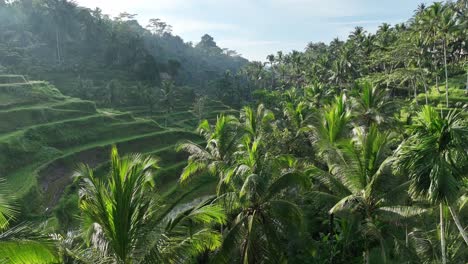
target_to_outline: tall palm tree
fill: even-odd
[[[274,61],[275,63],[275,58],[274,54],[269,54],[271,55],[267,55],[266,59],[270,65],[271,79],[271,89],[274,89],[275,72]]]
[[[396,102],[388,100],[385,90],[381,90],[367,82],[361,84],[357,87],[360,91],[358,95],[354,99],[352,108],[358,120],[358,124],[368,128],[370,127],[372,123],[379,125],[390,124],[393,112]]]
[[[446,106],[449,107],[448,77],[447,58],[447,50],[448,42],[450,37],[450,33],[454,31],[456,26],[455,14],[451,8],[445,8],[440,19],[440,22],[438,27],[440,36],[442,40],[443,50],[444,61],[445,79],[445,90],[446,102]]]
[[[54,241],[50,237],[39,232],[33,228],[31,224],[24,223],[13,226],[9,224],[16,219],[17,209],[14,205],[8,192],[5,181],[0,178],[0,263],[57,263],[59,259],[54,245]]]
[[[215,263],[277,263],[284,259],[286,255],[284,244],[294,231],[298,231],[302,224],[302,212],[292,199],[297,191],[304,183],[304,178],[301,173],[296,172],[292,167],[285,166],[285,164],[295,164],[292,160],[285,161],[272,156],[265,151],[261,138],[256,138],[246,135],[243,140],[236,155],[236,174],[229,180],[235,188],[230,192],[218,197],[218,199],[225,207],[232,220],[228,225],[224,235],[222,247],[215,257]]]
[[[442,41],[443,60],[444,68],[445,72],[446,104],[447,108],[449,106],[448,97],[448,80],[447,57],[447,47],[450,35],[456,27],[456,17],[453,10],[449,7],[445,6],[440,2],[436,2],[426,9],[422,16],[420,22],[422,27],[426,33],[427,37],[427,41],[431,41],[434,43],[433,52],[436,52],[436,45],[438,41]]]
[[[253,137],[260,137],[264,132],[271,124],[275,118],[274,114],[270,110],[266,109],[263,104],[259,104],[255,112],[251,107],[245,106],[241,112],[241,120],[243,120],[244,128],[246,133]]]
[[[334,102],[324,107],[320,115],[314,121],[315,124],[312,127],[312,143],[316,146],[319,156],[326,161],[337,158],[337,146],[341,144],[347,137],[350,131],[349,127],[349,123],[351,119],[351,114],[346,97],[343,93],[342,95],[335,97]]]
[[[408,174],[411,180],[410,192],[413,196],[426,199],[434,204],[438,204],[440,208],[440,225],[442,256],[443,263],[446,263],[443,210],[443,206],[448,206],[454,220],[463,238],[468,246],[468,237],[454,207],[454,203],[460,195],[460,189],[463,184],[463,179],[467,177],[465,171],[468,161],[468,155],[466,151],[468,148],[468,129],[466,122],[460,114],[453,111],[444,116],[438,113],[435,108],[425,105],[419,113],[415,123],[411,128],[411,134],[413,135],[402,143],[398,151],[399,169]]]
[[[177,146],[177,151],[184,151],[189,153],[188,164],[183,170],[179,181],[186,182],[192,177],[198,174],[207,172],[213,176],[219,178],[217,190],[218,194],[225,192],[230,187],[226,185],[229,178],[233,176],[234,170],[232,167],[232,156],[238,143],[239,135],[238,131],[239,127],[239,122],[235,117],[227,115],[219,115],[214,126],[209,125],[208,120],[204,120],[198,127],[198,132],[205,138],[206,146],[202,146],[193,142],[189,141],[182,143]]]
[[[167,128],[167,123],[168,115],[174,108],[174,101],[175,97],[174,90],[174,83],[171,81],[166,80],[162,82],[162,87],[160,90],[161,95],[161,99],[160,99],[165,111],[165,125]]]
[[[361,128],[356,129],[357,136],[350,142],[341,146],[342,158],[328,163],[329,172],[324,172],[317,169],[312,170],[312,178],[317,180],[318,184],[312,192],[315,202],[327,205],[330,215],[336,215],[345,217],[345,213],[350,213],[358,218],[361,226],[359,230],[361,238],[364,242],[364,257],[365,263],[369,263],[369,254],[372,247],[379,246],[381,250],[381,257],[385,262],[387,237],[396,232],[386,232],[382,224],[386,222],[390,223],[402,218],[418,212],[405,205],[407,196],[405,195],[408,184],[407,180],[402,177],[396,178],[391,172],[391,166],[392,162],[391,155],[392,136],[388,133],[383,133],[378,131],[376,124],[372,124],[366,131]]]
[[[102,179],[94,174],[94,170],[82,164],[76,175],[81,183],[79,205],[84,217],[84,222],[91,235],[88,241],[103,257],[117,263],[169,263],[186,261],[202,252],[215,249],[220,243],[220,234],[206,226],[214,223],[223,224],[225,218],[222,210],[219,206],[207,205],[195,206],[189,205],[177,212],[172,211],[173,206],[165,207],[154,192],[153,171],[157,166],[157,159],[136,154],[120,157],[115,146],[111,153],[111,162],[108,174],[108,179]]]

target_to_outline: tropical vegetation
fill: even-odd
[[[0,177],[0,210],[0,263],[380,263],[467,263],[468,256],[468,1],[462,0],[419,5],[409,21],[392,26],[384,22],[374,34],[356,26],[345,41],[336,39],[329,43],[309,43],[303,52],[295,51],[268,55],[265,62],[248,62],[233,51],[219,48],[210,35],[204,35],[198,44],[184,43],[180,37],[172,35],[171,26],[158,19],[151,19],[146,30],[139,25],[132,14],[123,13],[115,19],[65,0],[0,1],[0,137]],[[47,79],[59,88],[45,82],[29,81],[26,77]]]

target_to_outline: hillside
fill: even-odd
[[[135,96],[135,86],[142,84],[153,86],[160,86],[162,80],[170,78],[177,86],[190,86],[199,93],[207,93],[207,84],[212,80],[220,77],[227,71],[236,72],[249,61],[232,50],[219,47],[212,37],[207,34],[200,36],[200,42],[195,44],[185,41],[179,36],[172,34],[171,26],[156,18],[151,19],[147,25],[140,25],[136,14],[122,13],[116,17],[112,17],[102,12],[99,8],[91,9],[81,6],[72,1],[41,0],[37,1],[0,1],[0,67],[0,73],[19,73],[53,83],[63,94],[87,100],[91,100],[105,106],[130,105],[135,104],[138,100]],[[110,104],[107,100],[110,92],[110,88],[118,99]],[[118,83],[118,88],[108,86]]]
[[[167,188],[176,181],[181,168],[185,165],[186,154],[175,153],[175,143],[185,139],[197,142],[201,140],[194,130],[199,120],[191,110],[192,101],[179,102],[174,110],[168,113],[155,110],[150,114],[146,107],[134,107],[117,110],[96,108],[95,103],[61,95],[58,90],[46,82],[38,81],[26,81],[20,76],[1,76],[5,83],[0,85],[0,177],[6,178],[12,192],[23,204],[22,212],[27,215],[44,214],[44,210],[51,210],[58,202],[67,186],[72,183],[72,174],[78,163],[85,163],[97,168],[107,162],[111,145],[117,145],[120,151],[124,153],[136,152],[153,154],[159,157],[166,171],[162,172],[159,178]],[[215,118],[217,113],[234,111],[220,103],[210,100],[205,103],[205,118]],[[6,83],[6,78],[11,83]]]

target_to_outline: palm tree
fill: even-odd
[[[322,83],[318,81],[314,81],[308,86],[304,87],[304,94],[305,100],[309,103],[309,107],[313,108],[314,109],[319,109],[321,105],[321,102],[325,100],[330,95],[331,91]]]
[[[236,155],[236,173],[229,181],[234,187],[232,191],[217,198],[224,205],[232,220],[229,224],[223,238],[223,243],[220,250],[214,258],[215,263],[276,263],[285,258],[284,241],[288,241],[294,232],[300,230],[302,223],[302,214],[300,209],[292,200],[299,187],[304,184],[304,176],[285,164],[294,164],[290,157],[287,161],[272,156],[265,151],[261,138],[254,139],[249,135],[245,135]]]
[[[198,118],[198,122],[201,122],[205,113],[206,109],[206,103],[208,99],[208,97],[204,96],[199,96],[201,97],[196,98],[192,106],[191,112]]]
[[[180,182],[186,182],[192,177],[199,174],[208,172],[211,175],[219,178],[217,190],[218,195],[230,188],[226,184],[229,178],[233,176],[234,170],[232,167],[232,156],[238,143],[239,134],[238,132],[239,122],[235,117],[227,115],[221,115],[217,117],[216,125],[212,126],[209,124],[208,120],[204,120],[199,126],[197,130],[205,139],[206,143],[205,147],[190,141],[182,143],[177,146],[177,151],[185,151],[189,153],[188,164],[183,170],[180,177]]]
[[[259,104],[256,111],[255,111],[249,106],[244,107],[241,113],[241,118],[244,122],[244,128],[246,133],[253,137],[261,137],[264,132],[271,124],[275,118],[274,114],[269,110],[265,108],[263,104]]]
[[[354,111],[355,115],[358,119],[358,124],[368,128],[370,127],[372,123],[379,125],[387,124],[391,123],[391,116],[395,107],[395,101],[391,101],[387,98],[385,90],[380,90],[376,87],[371,85],[371,84],[367,82],[362,84],[358,85],[360,92],[354,100],[354,104],[352,108]]]
[[[84,217],[84,223],[92,237],[87,240],[101,256],[117,263],[169,263],[185,261],[206,250],[214,250],[220,243],[220,235],[206,226],[214,223],[223,224],[225,218],[221,208],[213,205],[186,205],[179,212],[171,210],[173,206],[166,207],[161,205],[161,201],[154,192],[153,171],[157,166],[157,160],[151,157],[145,157],[139,154],[132,154],[125,157],[120,157],[114,145],[111,154],[111,164],[106,181],[96,176],[93,170],[87,166],[81,165],[76,175],[81,183],[79,205]]]
[[[448,96],[448,80],[447,57],[447,47],[451,31],[452,32],[456,27],[455,15],[452,9],[443,5],[442,3],[438,2],[433,4],[424,12],[420,21],[421,25],[426,33],[427,37],[427,41],[431,41],[435,44],[433,48],[435,53],[436,45],[437,41],[442,41],[442,46],[443,52],[445,76],[446,100],[446,106],[449,107]]]
[[[351,118],[351,113],[348,107],[347,100],[345,95],[335,97],[335,102],[324,107],[320,115],[314,121],[315,124],[312,127],[312,143],[316,146],[318,154],[321,158],[327,162],[330,160],[337,158],[337,147],[346,139],[349,132],[349,122]]]
[[[11,200],[11,195],[7,195],[8,191],[7,190],[5,181],[0,178],[0,263],[57,263],[58,259],[54,245],[54,241],[48,236],[43,234],[32,228],[32,225],[24,223],[11,227],[9,222],[16,220],[17,210]]]
[[[454,111],[449,112],[445,117],[438,113],[435,108],[426,105],[421,110],[415,123],[411,128],[411,136],[401,144],[398,153],[399,166],[400,170],[408,174],[411,180],[410,192],[413,196],[426,199],[434,204],[438,204],[440,208],[440,227],[442,254],[443,263],[446,263],[443,211],[444,205],[448,206],[451,214],[463,238],[468,246],[468,237],[465,230],[461,224],[456,210],[453,206],[460,194],[460,189],[463,184],[463,178],[466,178],[466,174],[463,170],[468,161],[468,156],[466,152],[468,139],[468,130],[466,124],[462,116]]]
[[[449,107],[448,88],[448,80],[447,57],[447,48],[450,35],[451,32],[453,32],[456,25],[455,15],[452,9],[450,8],[445,8],[440,19],[439,30],[440,37],[442,38],[443,52],[444,59],[445,81],[445,90],[446,102],[446,106]]]
[[[168,115],[174,108],[174,83],[171,81],[166,80],[162,82],[162,88],[160,89],[161,97],[161,102],[165,110],[165,125],[167,128],[167,123]]]
[[[312,192],[312,196],[317,203],[328,204],[329,214],[339,216],[349,212],[360,220],[360,235],[364,242],[364,257],[365,263],[369,263],[369,254],[372,247],[376,245],[380,245],[382,260],[386,260],[386,237],[395,232],[385,234],[382,223],[386,222],[390,223],[396,220],[418,212],[406,206],[406,190],[409,182],[402,177],[398,178],[391,174],[391,166],[392,162],[391,155],[392,136],[388,133],[379,132],[376,124],[372,123],[367,131],[356,127],[356,137],[347,144],[342,144],[340,148],[342,158],[328,163],[329,172],[324,172],[313,168],[312,178],[319,182]]]
[[[417,7],[417,8],[414,12],[414,13],[416,16],[422,14],[426,9],[426,5],[424,3],[420,3]]]
[[[270,64],[271,80],[271,89],[274,89],[275,70],[274,66],[275,58],[274,54],[271,54],[266,57],[266,58],[269,64]]]

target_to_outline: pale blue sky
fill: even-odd
[[[433,1],[421,0],[275,0],[129,0],[76,0],[79,4],[90,8],[99,7],[106,13],[114,16],[125,11],[131,13],[138,14],[137,19],[145,27],[149,18],[159,18],[173,26],[173,33],[179,35],[186,41],[198,42],[201,36],[206,33],[214,37],[219,46],[234,49],[250,60],[265,60],[266,56],[279,50],[288,52],[294,49],[302,51],[309,41],[322,41],[327,43],[335,37],[345,39],[355,26],[361,26],[373,33],[381,23],[386,22],[392,24],[403,22],[410,18],[419,3]]]

